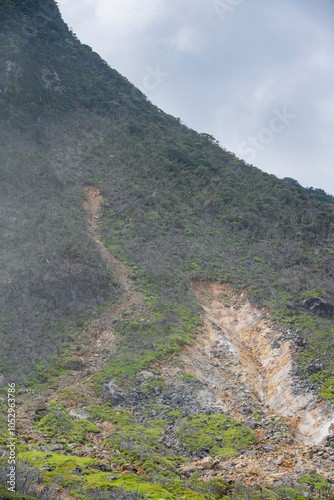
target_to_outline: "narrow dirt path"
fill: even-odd
[[[120,292],[120,297],[116,304],[106,308],[84,328],[74,343],[74,353],[68,361],[74,358],[76,363],[82,364],[80,368],[72,371],[69,367],[66,374],[58,378],[55,384],[39,393],[37,398],[27,394],[23,396],[23,404],[19,406],[18,419],[18,432],[22,435],[29,435],[35,438],[30,442],[33,450],[34,444],[40,442],[42,435],[33,427],[32,422],[35,416],[36,401],[47,404],[52,401],[58,401],[73,410],[89,405],[102,405],[101,399],[97,397],[93,389],[93,375],[103,368],[117,347],[119,340],[114,331],[115,324],[121,316],[123,312],[131,308],[133,312],[132,319],[145,312],[145,305],[142,294],[136,290],[135,285],[131,277],[130,270],[120,261],[116,259],[100,239],[98,229],[99,212],[101,205],[104,201],[97,188],[92,186],[83,188],[87,198],[82,205],[86,213],[87,227],[90,235],[96,244],[107,267],[113,272],[114,280],[118,285]],[[101,434],[97,436],[92,436],[95,451],[100,451],[100,458],[103,459],[103,442],[108,431],[108,425],[105,431],[101,428]]]
[[[115,258],[101,240],[99,236],[98,227],[99,216],[101,205],[105,202],[99,191],[99,189],[93,186],[86,186],[84,189],[87,199],[83,203],[83,207],[86,213],[86,218],[88,225],[88,230],[91,236],[97,245],[101,256],[107,266],[113,273],[117,282],[119,283],[122,295],[118,302],[116,307],[111,310],[114,317],[118,315],[125,307],[130,308],[134,308],[134,310],[143,312],[144,302],[142,294],[136,290],[133,279],[131,279],[129,270],[125,264],[119,260]]]

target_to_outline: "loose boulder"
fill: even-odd
[[[328,318],[334,316],[334,302],[320,297],[313,297],[305,300],[303,303],[304,308],[309,310],[318,316]]]
[[[307,367],[307,372],[310,374],[314,374],[324,369],[324,365],[321,361],[321,360],[318,359],[314,362],[310,363]]]
[[[201,464],[203,468],[203,470],[209,470],[213,468],[215,463],[214,459],[212,457],[208,456],[209,457],[205,457],[201,462]]]
[[[81,420],[85,419],[90,421],[94,421],[93,420],[90,414],[84,410],[82,409],[74,409],[70,411],[70,415],[74,417],[79,420]]]
[[[125,395],[122,389],[118,386],[112,381],[108,382],[110,383],[104,383],[103,385],[103,389],[100,395],[103,399],[113,404],[117,404],[124,400]]]

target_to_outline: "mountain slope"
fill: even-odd
[[[314,447],[326,436],[331,420],[334,389],[333,296],[333,206],[315,199],[304,191],[244,163],[218,145],[212,136],[197,133],[152,105],[136,88],[76,39],[63,22],[54,0],[7,0],[0,8],[0,131],[1,323],[0,382],[16,381],[23,387],[20,432],[22,450],[30,461],[39,447],[61,442],[63,453],[71,454],[72,444],[94,464],[94,455],[113,463],[119,473],[131,464],[136,474],[129,488],[135,491],[141,476],[152,483],[170,481],[176,489],[179,480],[199,493],[200,484],[184,478],[203,469],[181,470],[181,466],[212,452],[220,457],[213,471],[221,470],[226,456],[229,463],[248,448],[260,459],[252,466],[265,468],[256,481],[275,485],[275,478],[264,466],[266,452],[277,461],[284,446],[290,446],[284,470],[294,485],[312,470],[312,462],[301,453],[303,440]],[[329,481],[333,443],[329,435],[315,460],[319,473]],[[108,426],[99,436],[97,424],[77,423],[69,408],[72,403],[98,423]],[[227,480],[240,481],[240,467],[223,476],[222,494],[228,494]],[[202,441],[193,429],[202,428],[203,420],[210,431]],[[82,451],[91,440],[96,446],[95,455]],[[290,415],[286,405],[295,395],[298,402]],[[259,386],[245,383],[252,375],[262,381]],[[242,331],[230,326],[230,319],[245,326]],[[285,379],[275,396],[276,377]],[[255,431],[255,435],[244,426],[249,418]],[[218,474],[210,472],[201,479],[214,480]],[[247,482],[253,468],[247,466]],[[112,432],[118,425],[120,438]],[[36,408],[36,397],[44,409]],[[159,490],[157,498],[169,494]],[[152,463],[147,457],[157,452]]]
[[[68,488],[74,463],[76,475],[84,472],[87,484],[78,479],[72,486],[78,494],[86,498],[91,487],[106,487],[111,469],[115,487],[122,486],[131,491],[137,489],[153,498],[164,495],[174,498],[192,497],[197,492],[206,495],[210,492],[217,498],[229,492],[232,484],[240,482],[246,485],[246,491],[254,493],[260,484],[273,488],[272,493],[276,497],[281,478],[290,486],[289,494],[297,495],[302,483],[310,478],[330,485],[332,461],[331,439],[327,439],[322,446],[313,446],[325,435],[333,415],[331,406],[322,404],[295,379],[289,377],[289,358],[292,354],[290,333],[277,327],[269,314],[250,305],[246,297],[232,292],[229,286],[211,283],[193,282],[192,287],[203,307],[202,326],[190,345],[183,348],[179,355],[169,355],[167,359],[152,362],[149,370],[141,370],[122,389],[112,381],[106,384],[102,399],[93,394],[95,378],[121,340],[115,333],[115,322],[123,312],[133,320],[141,321],[149,315],[142,296],[136,289],[130,271],[103,246],[98,233],[98,209],[103,200],[97,189],[86,188],[87,199],[84,203],[91,235],[98,245],[106,263],[114,269],[116,278],[123,284],[122,296],[119,302],[94,319],[74,342],[63,372],[52,384],[39,391],[20,390],[18,430],[22,441],[21,458],[44,466],[47,458],[47,480],[53,483],[62,468],[62,485]],[[95,467],[104,472],[97,478],[90,469]],[[201,480],[195,480],[201,470]]]

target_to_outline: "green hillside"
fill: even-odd
[[[0,50],[1,78],[1,225],[3,233],[1,262],[2,302],[2,371],[14,366],[14,372],[30,370],[52,353],[59,352],[70,331],[81,325],[83,315],[117,296],[117,291],[86,233],[81,205],[83,198],[82,187],[86,184],[97,185],[107,201],[103,211],[102,232],[106,243],[120,256],[140,268],[140,284],[154,300],[151,305],[161,317],[151,333],[155,337],[159,331],[183,331],[184,317],[196,310],[196,305],[187,285],[190,279],[215,279],[246,288],[259,304],[268,306],[286,322],[299,326],[311,326],[314,343],[318,341],[317,329],[332,335],[331,320],[319,320],[304,313],[300,307],[303,296],[318,288],[333,291],[332,258],[333,247],[332,230],[334,218],[332,206],[320,202],[280,180],[244,163],[218,145],[212,137],[189,129],[148,102],[141,93],[69,32],[52,1],[32,2],[10,2],[11,8],[3,9],[2,25]],[[290,300],[297,304],[292,316],[286,317],[286,305]],[[326,343],[328,368],[332,366],[333,353]]]
[[[87,229],[84,187],[97,187],[105,200],[97,223],[100,238],[113,255],[127,265],[136,289],[143,294],[146,309],[132,320],[131,310],[118,316],[113,325],[120,341],[104,366],[94,376],[94,390],[97,397],[111,378],[129,388],[137,384],[136,374],[154,362],[177,355],[184,346],[191,344],[201,325],[199,305],[189,283],[210,281],[229,284],[235,292],[245,291],[252,305],[272,314],[279,329],[303,336],[304,348],[296,351],[296,370],[301,378],[308,379],[323,399],[334,401],[334,328],[332,315],[317,315],[302,306],[306,298],[319,297],[331,303],[334,297],[333,263],[334,247],[334,212],[332,200],[321,190],[304,190],[290,178],[281,180],[245,163],[219,145],[212,136],[189,129],[176,119],[151,104],[144,95],[88,47],[82,44],[63,22],[54,0],[5,0],[0,7],[0,343],[0,373],[5,381],[13,381],[30,388],[52,383],[63,373],[65,356],[73,355],[73,346],[85,326],[123,296],[122,285],[105,263]],[[174,460],[182,463],[181,457],[170,459],[170,451],[153,443],[167,423],[142,425],[131,420],[131,429],[109,410],[105,418],[120,426],[120,434],[132,446],[106,440],[105,446],[140,458],[142,467],[149,462],[155,473],[162,463],[176,475]],[[181,440],[189,454],[200,440],[196,430],[200,421],[196,415],[181,423],[180,432],[192,425],[195,434]],[[215,498],[226,498],[230,485],[213,487]],[[164,383],[159,380],[144,388],[148,394],[157,394]],[[147,439],[144,457],[137,453],[137,435]],[[210,434],[204,440],[213,450],[220,449]],[[281,498],[298,498],[299,491],[282,492]],[[170,483],[171,498],[177,498],[175,483]],[[215,434],[226,421],[212,423]],[[148,455],[154,448],[158,454],[150,463]],[[208,490],[192,498],[210,498]],[[193,483],[186,481],[176,487],[191,488]],[[51,432],[42,419],[39,430]],[[156,500],[168,490],[154,492]],[[58,428],[51,437],[63,437]],[[150,476],[149,488],[158,481]],[[180,416],[172,415],[170,426]],[[69,453],[70,440],[63,445]],[[92,489],[102,485],[92,482]],[[197,482],[193,490],[200,492]],[[135,482],[128,489],[135,491]]]

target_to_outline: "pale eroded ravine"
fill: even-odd
[[[334,421],[333,405],[319,399],[315,393],[295,392],[294,387],[295,382],[292,376],[293,358],[290,340],[284,340],[268,316],[250,304],[245,296],[234,296],[234,304],[226,303],[226,296],[233,295],[226,284],[208,283],[193,283],[192,287],[203,309],[202,317],[203,323],[202,333],[196,340],[193,346],[185,348],[182,356],[190,372],[202,378],[206,370],[196,369],[193,360],[197,359],[198,365],[204,365],[218,347],[226,355],[220,358],[220,362],[210,368],[215,374],[214,390],[219,394],[219,387],[226,385],[226,381],[237,385],[240,391],[250,395],[253,399],[271,408],[278,414],[289,419],[295,430],[295,437],[305,444],[319,443],[327,434],[329,427]]]

